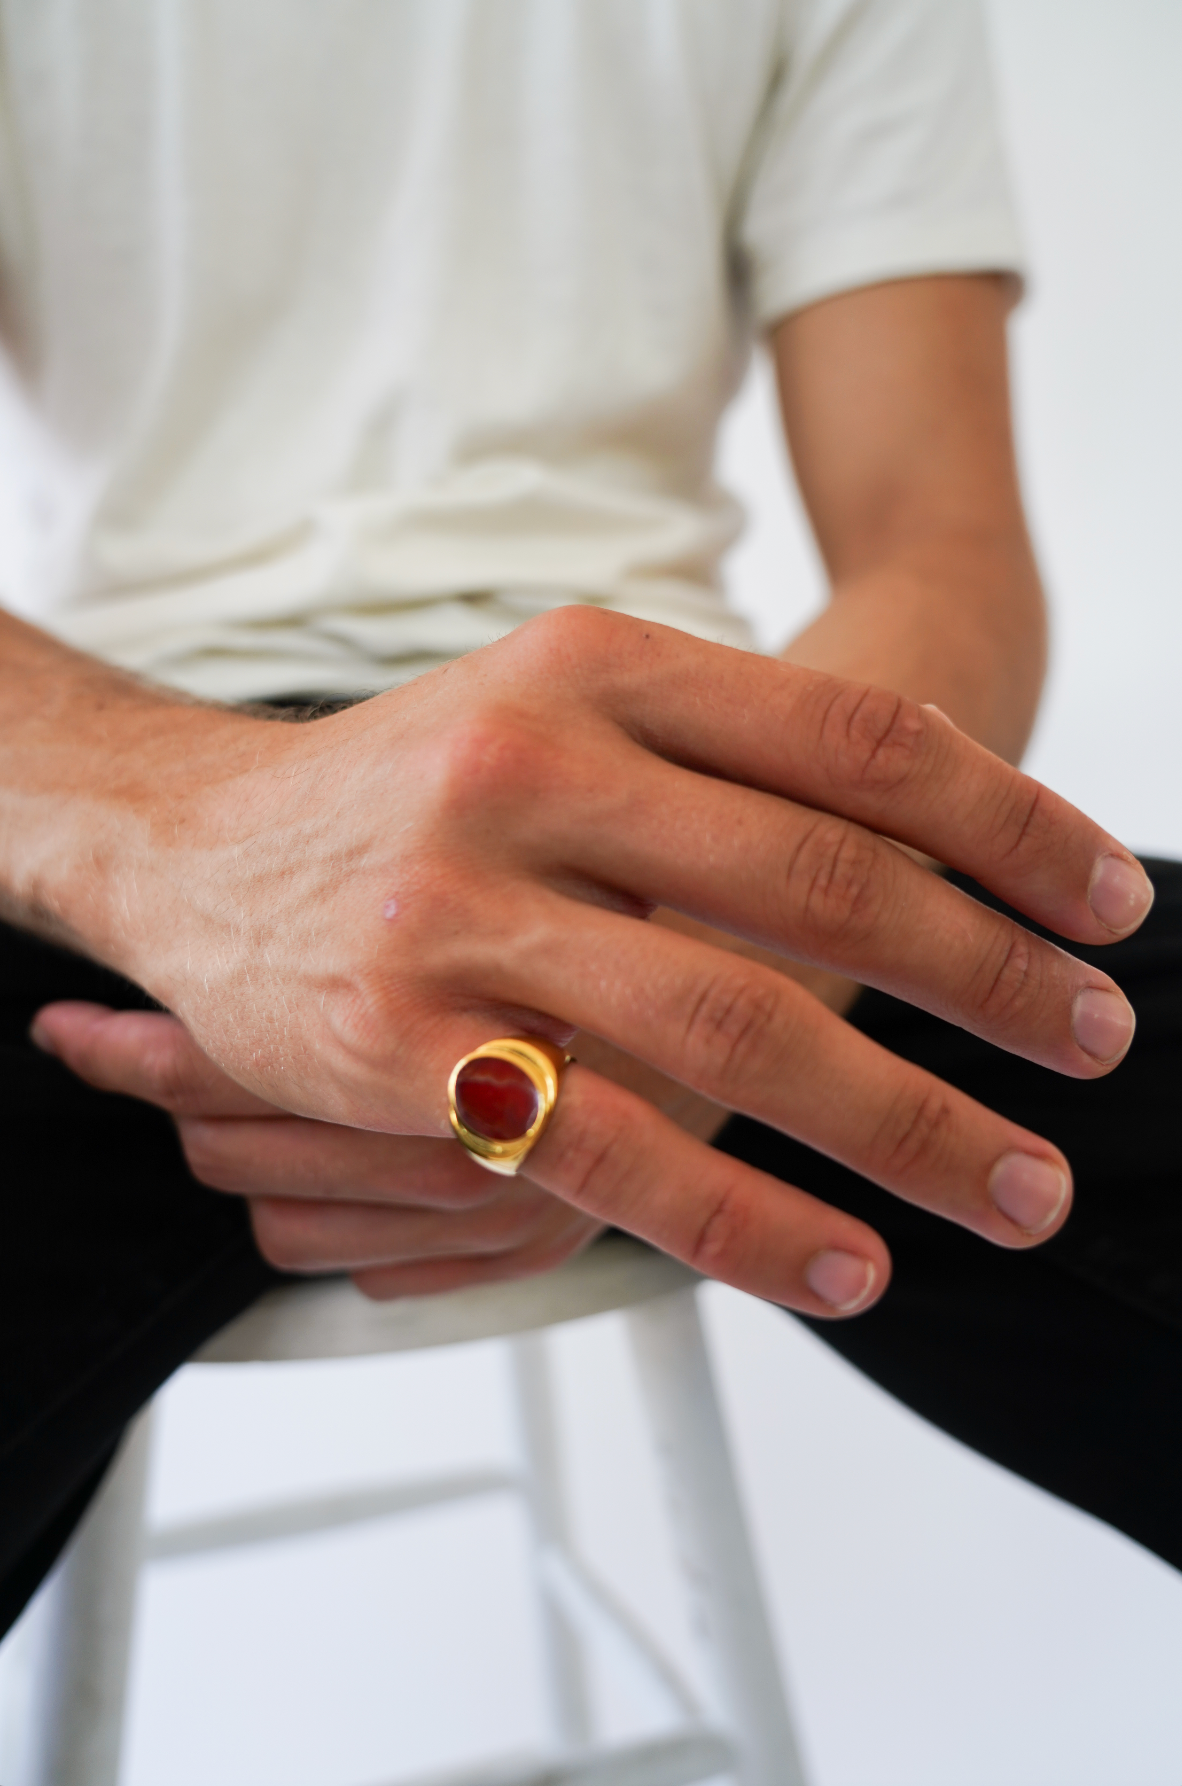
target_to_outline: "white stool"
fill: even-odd
[[[738,1786],[803,1786],[804,1779],[729,1456],[697,1310],[695,1273],[623,1236],[610,1236],[547,1276],[431,1297],[374,1304],[341,1280],[313,1281],[272,1293],[216,1336],[196,1358],[209,1364],[392,1354],[495,1337],[510,1337],[524,1434],[522,1471],[484,1470],[282,1503],[244,1513],[145,1531],[143,1514],[152,1411],[142,1414],[41,1599],[33,1686],[19,1775],[3,1786],[116,1786],[138,1574],[143,1563],[333,1528],[471,1496],[513,1491],[524,1497],[533,1537],[539,1599],[547,1652],[554,1749],[535,1763],[479,1767],[449,1780],[449,1786],[682,1786],[728,1774]],[[624,1310],[711,1688],[709,1716],[651,1637],[577,1554],[563,1492],[544,1333],[549,1326],[618,1308]],[[583,1648],[587,1627],[606,1618],[681,1720],[676,1733],[621,1747],[597,1747],[590,1727]]]

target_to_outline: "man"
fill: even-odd
[[[4,639],[0,882],[6,903],[14,1187],[16,1242],[6,1258],[6,1400],[0,1608],[10,1620],[67,1536],[133,1410],[197,1343],[273,1280],[228,1189],[245,1197],[263,1255],[284,1269],[349,1270],[370,1294],[401,1295],[547,1267],[611,1221],[742,1287],[818,1317],[863,1311],[886,1290],[891,1259],[873,1225],[806,1190],[838,1160],[847,1204],[866,1181],[1018,1253],[1061,1229],[1072,1193],[1063,1143],[974,1095],[995,1043],[1052,1076],[1095,1082],[1125,1055],[1134,1019],[1098,952],[1139,926],[1153,894],[1124,847],[1014,770],[1035,712],[1044,659],[1042,604],[1012,469],[1003,326],[1018,265],[972,8],[946,1],[392,0],[384,6],[179,6],[163,12],[17,0],[4,16],[9,135],[4,285],[38,534]],[[835,593],[781,666],[753,656],[716,583],[735,517],[711,479],[712,436],[758,326],[774,347],[791,450]],[[488,1041],[524,1036],[555,1062],[577,1031],[571,1066],[516,1178],[496,1180],[449,1135],[448,1076]],[[930,1012],[917,1049],[951,1021],[978,1039],[956,1086],[890,1047],[894,1010],[860,984]],[[1138,1492],[1102,1504],[1073,1463],[1063,1489],[1165,1545]],[[894,1345],[866,1362],[924,1407],[923,1372]],[[967,1238],[984,1308],[1001,1253]],[[935,1270],[935,1330],[965,1299]],[[1001,906],[1098,953],[1068,956]],[[930,873],[917,856],[949,865],[993,896]]]

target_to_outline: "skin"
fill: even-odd
[[[1037,1244],[1067,1219],[1071,1175],[1057,1149],[877,1047],[840,1020],[862,983],[883,987],[1053,1069],[1083,1078],[1110,1071],[1132,1040],[1132,1012],[1109,979],[967,899],[922,865],[925,857],[963,869],[1066,938],[1096,944],[1130,932],[1149,908],[1149,885],[1120,843],[1014,769],[1036,709],[1045,656],[1044,610],[1014,476],[1005,367],[1005,286],[988,278],[903,281],[837,297],[788,319],[774,337],[787,439],[834,589],[830,606],[776,664],[590,609],[564,609],[397,692],[301,728],[177,702],[7,622],[4,718],[0,722],[0,887],[13,917],[109,962],[157,995],[173,1017],[54,1005],[38,1015],[36,1037],[89,1081],[169,1108],[197,1177],[250,1199],[259,1244],[278,1265],[350,1271],[370,1295],[418,1293],[550,1267],[611,1221],[736,1286],[817,1315],[869,1307],[890,1277],[886,1247],[867,1226],[702,1145],[729,1109],[740,1109],[832,1153],[883,1186],[1009,1247]],[[444,1089],[452,1062],[488,1036],[525,1030],[560,1040],[580,1031],[556,1115],[517,1181],[491,1179],[448,1138]],[[1049,1201],[1007,1214],[998,1202],[1014,1158],[1048,1167]]]
[[[1033,726],[1046,669],[1046,612],[1022,506],[1013,447],[1006,342],[1011,286],[1002,278],[980,276],[901,280],[842,294],[788,317],[771,337],[785,439],[831,585],[829,606],[784,650],[785,661],[897,691],[921,703],[934,703],[965,732],[1010,763],[1019,763]],[[854,982],[758,952],[731,939],[728,945],[791,974],[839,1014],[848,1011],[860,990]],[[727,1116],[716,1107],[653,1079],[643,1089],[695,1133],[709,1140]],[[657,913],[657,921],[692,930],[679,914]],[[619,1069],[599,1051],[593,1063],[615,1078]]]

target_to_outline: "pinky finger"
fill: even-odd
[[[528,1158],[527,1175],[537,1184],[599,1220],[631,1231],[704,1274],[763,1298],[820,1317],[858,1313],[880,1297],[890,1278],[890,1254],[873,1229],[805,1192],[758,1171],[694,1139],[633,1093],[576,1065],[568,1072],[554,1119]]]

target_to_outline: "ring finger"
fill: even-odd
[[[533,1002],[651,1063],[704,1096],[800,1139],[888,1189],[1005,1245],[1022,1245],[1047,1234],[1066,1216],[1071,1176],[1058,1150],[912,1064],[899,1059],[838,1018],[788,978],[747,959],[606,911],[585,907],[576,925],[557,897],[550,911],[540,905],[527,928],[531,945],[525,960],[503,962],[505,995],[528,975]]]

